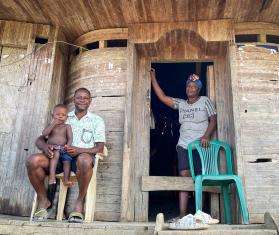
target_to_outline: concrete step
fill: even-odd
[[[158,235],[198,235],[196,234],[203,235],[254,235],[265,235],[263,234],[270,235],[277,235],[277,231],[273,229],[267,229],[264,224],[262,225],[211,225],[208,229],[204,230],[195,230],[197,231],[190,230],[186,231],[174,230],[163,230],[158,232]]]
[[[4,234],[37,235],[58,235],[62,234],[73,235],[87,235],[91,234],[98,235],[154,235],[155,223],[119,222],[106,222],[94,221],[93,223],[83,224],[71,224],[66,221],[58,222],[54,220],[49,220],[46,222],[29,222],[29,218],[8,216],[0,215],[0,235]],[[223,225],[225,224],[212,225],[206,230],[187,231],[169,230],[166,227],[167,224],[163,223],[159,230],[157,232],[158,235],[190,235],[188,234],[197,235],[195,234],[204,235],[253,235],[277,235],[278,227],[270,215],[265,218],[265,224],[249,225]]]
[[[29,218],[20,217],[16,217],[6,216],[0,215],[0,234],[19,235],[59,235],[90,235],[119,235],[153,235],[154,231],[155,223],[140,223],[104,222],[94,221],[93,223],[75,224],[71,224],[66,221],[58,222],[54,220],[49,220],[46,222],[28,222]]]
[[[202,230],[172,230],[168,229],[168,223],[164,223],[164,215],[161,213],[158,214],[156,218],[155,230],[154,234],[157,235],[193,235],[197,234],[202,235],[224,235],[222,234],[231,235],[265,235],[263,234],[270,235],[278,235],[278,224],[275,218],[271,214],[267,212],[264,216],[265,223],[263,224],[238,225],[228,225],[224,224],[210,225],[208,229]]]

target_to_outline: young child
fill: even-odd
[[[43,130],[42,135],[47,139],[47,143],[53,146],[53,156],[50,160],[50,166],[48,192],[48,198],[52,201],[54,197],[56,186],[56,179],[55,177],[57,165],[60,157],[61,158],[63,165],[64,178],[63,183],[68,186],[72,186],[73,183],[69,180],[70,176],[71,157],[65,150],[64,145],[71,145],[73,140],[73,136],[71,126],[65,123],[67,118],[68,112],[67,106],[63,104],[59,104],[54,107],[52,114],[52,120],[50,124]]]

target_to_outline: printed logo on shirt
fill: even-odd
[[[186,108],[182,108],[179,110],[181,113],[182,119],[194,119],[195,117],[195,113],[202,111],[204,111],[199,107],[195,107],[197,108],[190,108],[184,109]]]

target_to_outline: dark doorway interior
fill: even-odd
[[[180,126],[178,120],[178,112],[168,107],[159,101],[153,90],[151,92],[151,108],[155,122],[155,126],[151,127],[150,134],[150,176],[178,176],[177,165],[176,145],[179,137],[179,130]],[[199,74],[201,80],[203,85],[200,95],[206,95],[206,76],[207,66],[214,64],[210,62],[191,63],[152,63],[151,67],[156,70],[156,78],[164,92],[169,96],[183,99],[187,99],[185,89],[186,81],[189,75],[193,73]],[[149,193],[149,221],[155,221],[156,215],[161,212],[165,214],[165,219],[169,219],[179,215],[178,192],[170,191],[156,191]],[[191,197],[188,204],[189,213],[193,213],[195,209],[193,196]]]

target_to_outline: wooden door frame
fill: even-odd
[[[148,195],[146,178],[149,174],[150,123],[150,87],[149,70],[151,65],[151,61],[167,61],[176,62],[181,61],[186,62],[195,61],[212,61],[214,65],[215,90],[217,111],[218,133],[219,138],[227,141],[234,147],[234,133],[232,109],[229,108],[232,103],[231,92],[230,71],[227,50],[224,53],[219,51],[219,46],[216,47],[216,54],[206,55],[195,54],[192,59],[186,58],[180,55],[175,57],[175,51],[171,51],[170,54],[163,54],[156,58],[151,55],[146,55],[142,49],[149,43],[138,42],[129,44],[133,49],[136,60],[130,58],[129,63],[134,65],[128,66],[128,72],[133,78],[133,83],[131,86],[131,96],[130,101],[132,104],[130,117],[126,115],[126,118],[130,119],[130,142],[129,154],[126,153],[126,160],[130,163],[126,163],[123,156],[122,200],[121,207],[121,221],[148,221]],[[193,187],[189,182],[183,183],[185,188]],[[228,48],[228,43],[224,42],[220,47]],[[125,142],[124,144],[124,155],[125,153]],[[125,187],[130,189],[123,190]]]
[[[158,191],[194,191],[194,186],[193,182],[192,177],[188,177],[170,176],[149,176],[149,174],[142,176],[141,184],[141,188],[143,192]],[[148,62],[148,68],[151,68],[151,63],[186,63],[201,62],[199,63],[211,62],[213,63],[212,68],[213,68],[212,75],[213,80],[211,86],[206,85],[206,90],[207,94],[212,95],[211,96],[216,94],[215,89],[214,63],[214,61],[204,60],[200,60],[196,61],[192,60],[178,60],[180,61],[175,60],[169,61],[171,60],[148,60],[147,58]],[[210,207],[211,205],[211,215],[215,218],[220,219],[220,215],[219,196],[220,190],[216,187],[205,187],[204,190],[206,192],[210,192],[211,200]],[[214,137],[218,136],[218,128]],[[216,97],[214,97],[213,101],[215,105]],[[150,125],[146,128],[150,131]],[[206,83],[208,83],[208,78],[206,78]],[[207,89],[211,89],[211,93],[209,90]],[[149,108],[152,105],[150,104]],[[150,142],[150,137],[149,140]],[[149,163],[148,166],[149,168]]]

